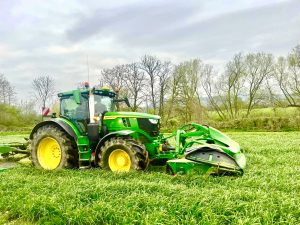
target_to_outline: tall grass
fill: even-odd
[[[21,109],[15,106],[8,105],[0,103],[0,132],[5,131],[18,131],[18,132],[22,131],[29,132],[33,127],[41,118],[38,117],[36,113],[33,112],[24,114]]]
[[[203,122],[220,129],[230,130],[251,131],[300,131],[300,108],[296,107],[289,107],[287,108],[262,108],[254,109],[248,117],[246,117],[246,110],[241,110],[241,111],[237,118],[233,119],[228,118],[221,120],[215,111],[211,111],[208,113],[208,117],[203,120],[205,121],[200,121],[202,124]]]
[[[118,174],[100,170],[66,170],[54,172],[44,171],[29,167],[20,167],[0,173],[0,223],[55,224],[300,224],[300,176],[299,149],[300,143],[299,132],[279,133],[240,133],[228,134],[241,144],[247,155],[248,163],[244,177],[214,177],[190,175],[184,176],[170,176],[164,173],[164,169],[150,169],[145,172],[134,172]]]

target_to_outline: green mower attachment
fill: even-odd
[[[246,164],[246,160],[245,156],[241,151],[239,144],[232,140],[226,135],[214,128],[208,126],[204,126],[194,123],[185,125],[179,129],[167,139],[174,136],[176,137],[176,149],[179,153],[183,153],[183,155],[177,159],[167,160],[167,172],[173,174],[184,174],[192,172],[201,174],[224,175],[243,175],[243,170]]]
[[[4,159],[10,156],[21,153],[22,154],[24,154],[24,157],[21,158],[27,157],[30,154],[29,151],[28,147],[29,143],[27,139],[26,142],[18,143],[20,142],[14,142],[3,144],[5,143],[0,143],[0,159],[4,158]],[[0,172],[6,171],[8,169],[12,167],[10,166],[5,165],[5,161],[3,164],[0,160]],[[19,159],[21,159],[20,157]]]
[[[0,142],[0,155],[4,155],[14,153],[22,153],[29,154],[27,147],[29,143],[28,142],[24,143],[20,143],[14,142],[13,143],[1,144]]]
[[[0,166],[0,172],[3,172],[7,170],[7,168],[1,168]]]

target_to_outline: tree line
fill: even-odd
[[[144,55],[138,61],[129,64],[117,65],[111,68],[105,68],[100,71],[98,77],[101,86],[107,85],[120,96],[127,96],[131,104],[131,111],[141,111],[160,115],[165,126],[174,122],[183,123],[194,121],[201,122],[208,117],[210,112],[216,113],[220,120],[224,120],[240,118],[249,118],[253,109],[267,107],[285,107],[289,106],[300,107],[300,45],[298,45],[285,56],[276,57],[271,54],[262,52],[245,54],[237,53],[226,63],[222,71],[217,71],[213,66],[198,59],[192,59],[176,64],[151,55]],[[39,102],[42,107],[49,105],[55,92],[54,78],[47,75],[34,78],[32,82],[32,92],[34,99],[30,101],[23,101],[20,105],[24,111],[32,111],[35,102]],[[15,89],[7,80],[4,75],[0,75],[0,104],[6,104],[10,105],[16,101],[16,94]],[[118,110],[122,110],[122,105],[118,106]]]
[[[52,98],[55,94],[55,84],[54,80],[51,76],[47,75],[43,76],[39,76],[33,79],[31,84],[32,86],[32,94],[33,98],[26,100],[21,100],[18,104],[15,88],[7,79],[4,74],[0,74],[0,104],[5,105],[12,105],[17,106],[25,112],[31,113],[35,110],[35,105],[38,105],[42,107],[50,106],[52,103]]]
[[[236,54],[225,64],[223,72],[219,72],[211,65],[205,63],[199,59],[193,59],[176,64],[169,61],[164,61],[155,56],[147,55],[141,57],[139,61],[129,64],[121,65],[117,65],[112,68],[108,68],[102,69],[99,75],[100,83],[109,85],[114,90],[123,95],[127,95],[130,99],[132,111],[143,111],[158,114],[163,118],[163,121],[169,121],[175,118],[181,122],[198,121],[207,115],[207,111],[215,111],[218,115],[220,119],[234,119],[240,117],[243,110],[243,117],[249,117],[253,109],[260,107],[280,107],[293,106],[300,107],[300,45],[298,45],[286,56],[275,57],[274,55],[262,52],[245,54],[241,53]]]
[[[6,78],[4,75],[5,74],[0,74],[0,103],[5,104],[11,105],[14,102],[15,98],[15,90],[14,88]]]

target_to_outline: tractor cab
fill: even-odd
[[[60,117],[61,117],[73,122],[78,128],[83,135],[88,131],[88,125],[91,124],[97,125],[101,125],[101,121],[104,114],[110,111],[114,111],[115,105],[114,101],[116,94],[112,92],[107,88],[97,89],[96,88],[90,89],[88,87],[85,89],[79,89],[71,91],[57,94],[60,99]]]

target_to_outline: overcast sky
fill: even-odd
[[[122,63],[130,63],[138,60],[143,54],[152,54],[175,63],[193,58],[198,58],[219,68],[237,52],[252,52],[263,51],[272,53],[276,55],[285,55],[295,46],[300,43],[300,0],[212,0],[208,1],[158,0],[87,1],[18,0],[0,0],[0,72],[15,86],[19,99],[29,96],[32,78],[43,75],[50,75],[54,77],[58,91],[75,88],[77,83],[87,80],[87,55],[89,60],[90,81],[95,84],[100,69]]]

